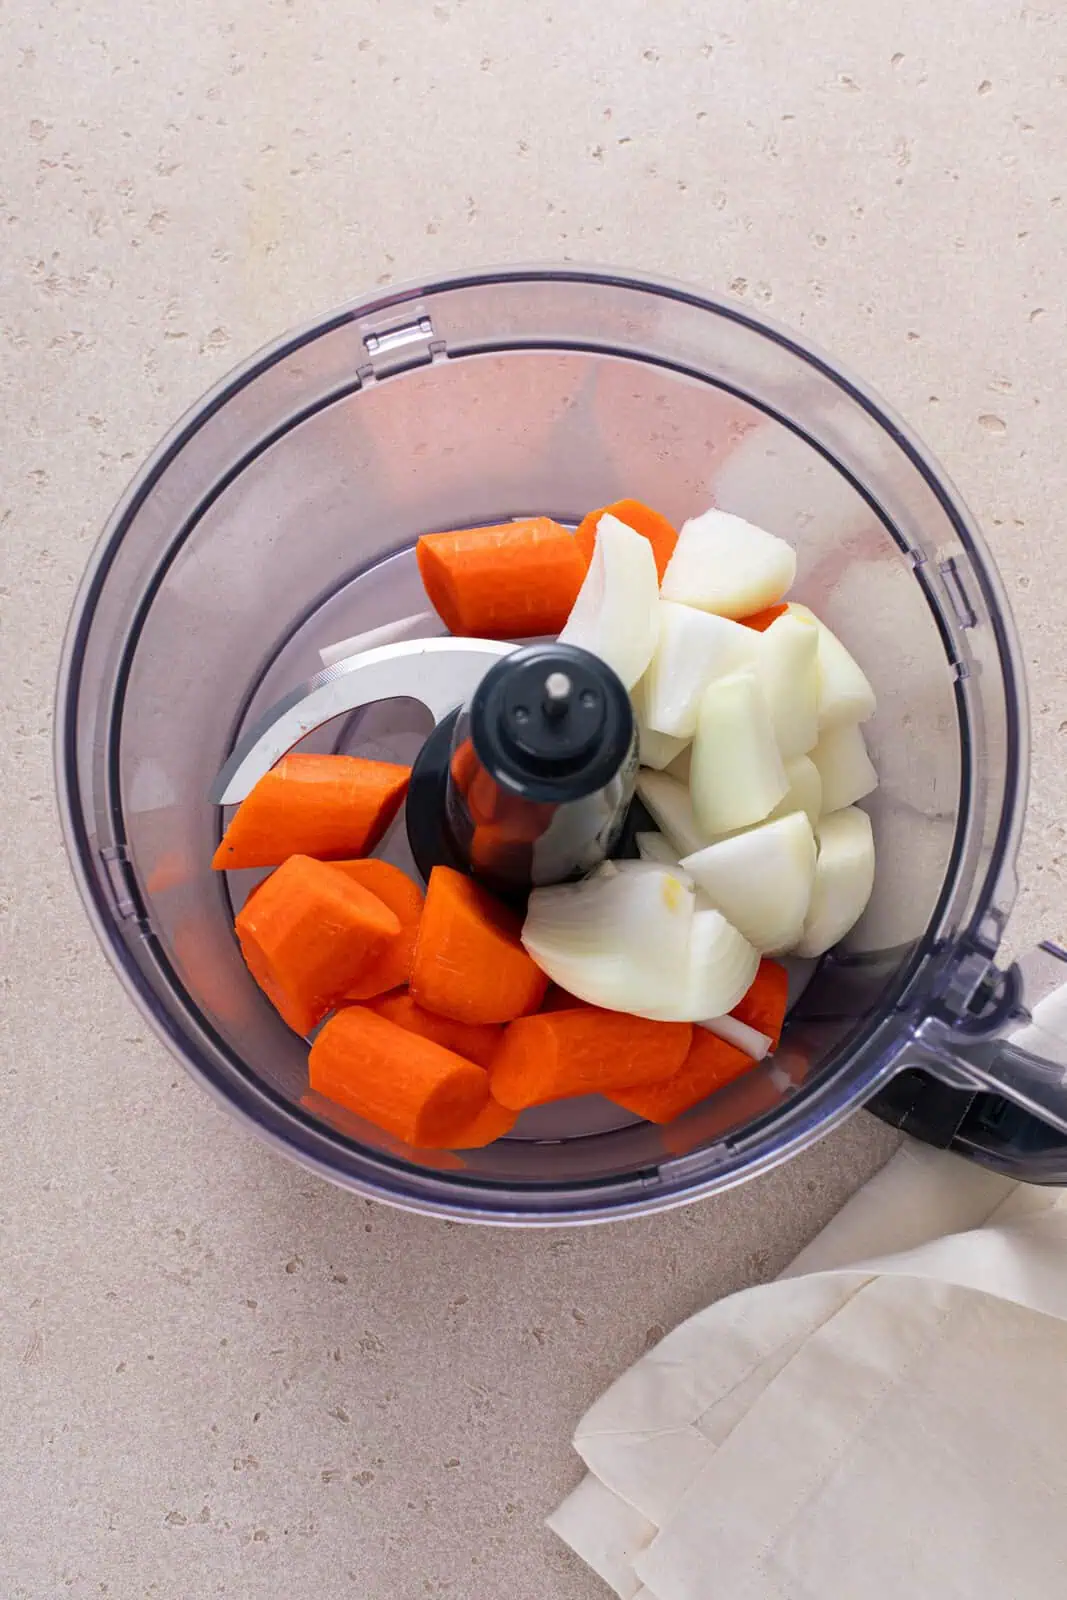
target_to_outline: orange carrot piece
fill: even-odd
[[[382,995],[369,1002],[369,1009],[410,1032],[425,1038],[473,1062],[486,1069],[502,1039],[503,1027],[497,1024],[476,1024],[460,1022],[426,1011],[406,992]]]
[[[587,565],[570,531],[545,516],[529,520],[489,527],[423,536],[417,542],[416,552],[420,572],[429,600],[453,635],[508,639],[561,632],[582,584]]]
[[[465,794],[467,808],[475,824],[490,824],[494,821],[501,794],[499,787],[491,774],[479,765],[471,778]]]
[[[788,996],[788,973],[780,963],[765,958],[761,960],[755,979],[739,1004],[733,1008],[732,1015],[749,1026],[770,1037],[772,1051],[778,1047],[785,1018]]]
[[[534,843],[546,832],[557,809],[554,805],[524,800],[499,790],[492,821],[476,821],[470,845],[471,868],[490,879],[495,876],[508,882],[520,882],[531,877]]]
[[[690,1049],[693,1031],[690,1023],[656,1022],[620,1012],[585,1007],[524,1017],[511,1024],[490,1067],[491,1093],[501,1104],[517,1110],[563,1098],[608,1092],[623,1086],[658,1083],[676,1074]]]
[[[332,870],[340,872],[378,897],[399,918],[400,936],[389,943],[377,959],[363,967],[356,982],[345,994],[348,1000],[361,1000],[384,994],[407,983],[410,974],[418,928],[424,902],[423,890],[397,867],[387,862],[373,858],[333,862]]]
[[[451,762],[451,776],[454,786],[462,795],[466,796],[473,780],[477,774],[483,770],[475,753],[471,739],[467,737],[454,751]]]
[[[235,928],[249,971],[291,1028],[303,1035],[315,1027],[370,963],[374,963],[401,932],[400,920],[374,893],[327,865],[307,856],[293,855],[267,879],[237,915]]]
[[[644,1086],[604,1091],[608,1099],[650,1122],[662,1123],[671,1121],[756,1065],[746,1053],[700,1027],[695,1027],[689,1052],[680,1068],[666,1081]]]
[[[406,794],[411,769],[402,766],[345,756],[299,753],[287,755],[254,786],[233,817],[211,863],[216,870],[278,865],[296,853],[327,860],[365,855],[374,849],[396,814]]]
[[[743,625],[760,632],[764,631],[780,616],[785,614],[788,609],[787,603],[777,603],[740,620]]]
[[[490,1096],[484,1106],[463,1129],[449,1139],[449,1148],[456,1150],[484,1147],[510,1132],[517,1120],[518,1113],[502,1106]]]
[[[549,982],[520,944],[521,919],[470,878],[449,868],[437,866],[431,873],[417,941],[410,983],[411,996],[426,1009],[458,1021],[474,1023],[502,1023],[537,1010]]]
[[[359,1144],[384,1151],[410,1164],[422,1166],[432,1171],[464,1171],[468,1163],[460,1156],[440,1147],[419,1150],[380,1127],[370,1124],[374,1132],[369,1131],[367,1120],[324,1096],[308,1090],[300,1098],[300,1106],[317,1120]]]
[[[648,539],[655,557],[658,576],[661,581],[679,536],[675,529],[662,515],[641,502],[633,499],[622,499],[588,514],[579,525],[575,537],[587,566],[592,559],[597,525],[603,515],[610,514]]]
[[[146,888],[149,894],[153,896],[159,895],[180,887],[194,876],[191,859],[186,853],[178,850],[169,850],[161,853],[147,875]]]
[[[525,882],[532,876],[533,846],[528,840],[514,837],[507,826],[497,823],[487,823],[475,827],[470,842],[470,861],[472,869],[487,881],[496,881],[503,885]]]
[[[338,1011],[321,1030],[309,1053],[309,1087],[410,1144],[424,1148],[449,1146],[452,1136],[459,1133],[483,1107],[489,1095],[486,1071],[429,1040],[413,1034],[364,1007],[350,1006]]]
[[[549,827],[558,809],[554,803],[533,801],[510,792],[497,783],[489,771],[479,767],[469,783],[465,796],[467,810],[476,826],[499,826],[516,841],[532,842],[540,837]]]

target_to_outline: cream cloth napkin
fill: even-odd
[[[1067,1594],[1067,1191],[1022,1187],[942,1152],[909,1143],[850,1202],[778,1282],[736,1294],[683,1323],[611,1387],[582,1419],[573,1441],[589,1472],[548,1523],[625,1600],[1036,1600]]]

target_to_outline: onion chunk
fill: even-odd
[[[763,820],[787,792],[788,782],[767,705],[754,674],[738,673],[713,681],[702,696],[691,760],[690,786],[694,815],[707,840]]]
[[[723,1015],[740,1002],[753,983],[759,964],[759,953],[719,911],[698,903],[693,915],[686,963],[676,974],[658,1009],[644,1013],[659,1020],[698,1022],[707,1017]]]
[[[786,775],[789,786],[785,796],[769,814],[766,820],[771,821],[795,811],[805,812],[814,829],[823,810],[822,782],[819,771],[810,756],[800,756],[786,763]]]
[[[809,908],[816,868],[816,846],[811,824],[803,812],[796,811],[787,816],[721,840],[684,859],[681,864],[710,902],[762,953],[779,953],[792,947],[800,938]]]
[[[525,947],[544,972],[564,989],[591,1004],[645,1016],[659,1015],[661,1006],[677,999],[681,989],[680,976],[686,969],[695,901],[693,883],[679,870],[643,862],[613,862],[613,870],[576,883],[533,890],[521,936]]]
[[[818,740],[818,679],[817,664],[819,633],[815,624],[800,616],[787,612],[777,619],[759,636],[758,677],[771,714],[776,739],[783,759],[787,761],[807,754]]]
[[[662,770],[684,753],[690,740],[675,737],[651,727],[648,720],[647,695],[650,668],[629,692],[638,734],[640,765],[657,770]]]
[[[642,861],[625,861],[580,883],[535,890],[531,895],[521,938],[527,950],[544,972],[565,990],[588,1003],[657,1020],[693,1022],[727,1013],[747,992],[758,969],[759,954],[719,912],[698,903],[692,880],[680,869]]]
[[[688,787],[665,773],[640,771],[636,784],[636,792],[664,836],[680,856],[688,855],[700,849],[709,842],[709,836],[700,827],[695,817]]]
[[[805,606],[790,601],[788,614],[813,622],[818,630],[818,721],[820,732],[828,728],[868,721],[876,712],[876,698],[869,681],[846,647],[826,625]]]
[[[794,948],[794,954],[810,958],[820,956],[844,937],[859,919],[867,905],[873,888],[875,865],[875,852],[870,817],[857,807],[848,807],[825,817],[818,826],[818,853],[812,897],[802,936]]]
[[[739,517],[714,509],[684,523],[663,579],[662,598],[738,620],[778,602],[795,579],[796,553],[788,543]]]
[[[679,857],[667,839],[659,832],[644,831],[634,834],[634,840],[640,859],[674,868],[680,866]]]
[[[660,606],[660,632],[655,654],[644,679],[647,719],[652,729],[683,739],[693,738],[702,692],[713,679],[747,668],[754,668],[763,645],[762,637],[735,621],[664,600]]]
[[[878,783],[877,773],[869,757],[861,728],[858,724],[850,724],[825,730],[811,754],[811,760],[819,773],[822,785],[822,811],[830,813],[851,805],[873,792]]]
[[[627,690],[631,690],[648,667],[658,640],[659,622],[658,578],[654,554],[648,540],[608,513],[598,523],[592,561],[567,621],[559,637],[560,642],[583,648],[606,662],[614,670]]]
[[[698,1025],[745,1052],[756,1062],[763,1060],[772,1050],[772,1038],[729,1014],[721,1016],[703,1019]]]

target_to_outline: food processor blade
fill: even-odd
[[[219,773],[209,796],[212,805],[234,805],[245,799],[256,783],[299,741],[331,719],[381,700],[408,698],[425,705],[436,722],[469,698],[492,663],[516,650],[515,644],[481,639],[444,637],[406,641],[373,649],[324,669],[276,703],[252,729],[241,739]]]

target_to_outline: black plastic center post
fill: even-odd
[[[627,691],[610,667],[586,651],[559,643],[525,647],[502,659],[491,668],[474,693],[470,709],[470,736],[479,762],[503,788],[532,800],[562,804],[587,796],[609,783],[628,757],[633,739],[633,715]]]
[[[412,854],[425,879],[436,864],[474,873],[496,891],[522,906],[532,883],[559,882],[590,869],[616,845],[630,799],[636,767],[634,720],[628,693],[613,671],[597,658],[574,646],[549,644],[524,647],[499,660],[482,679],[469,705],[445,716],[426,741],[413,767],[406,807],[407,829]],[[479,829],[469,769],[464,790],[454,788],[451,759],[469,741],[477,769],[501,798],[492,804],[493,827]]]

